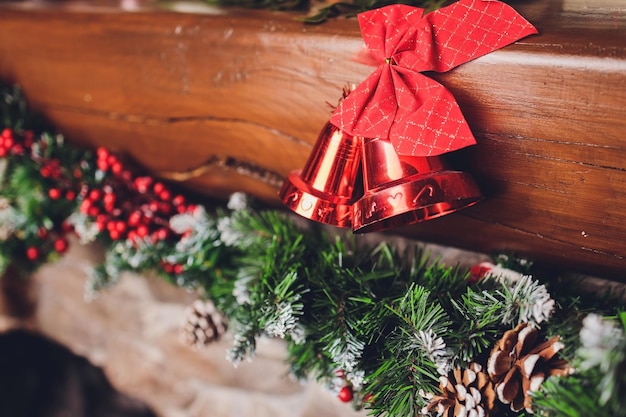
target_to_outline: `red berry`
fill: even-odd
[[[350,402],[353,398],[353,391],[351,387],[349,386],[343,386],[338,394],[338,397],[341,401],[346,402]]]
[[[20,144],[15,144],[12,149],[13,154],[19,155],[23,155],[24,153],[24,147]]]
[[[83,174],[80,168],[75,168],[73,172],[73,174],[74,178],[78,179],[82,178]]]
[[[187,212],[187,207],[184,205],[180,205],[176,207],[176,211],[180,214]]]
[[[100,219],[96,220],[96,224],[98,228],[99,231],[101,232],[105,230],[107,222],[105,221],[107,220],[98,220]]]
[[[93,217],[95,217],[100,214],[100,210],[98,207],[94,206],[90,206],[87,210],[87,212],[88,216]]]
[[[85,199],[87,200],[83,200],[80,205],[80,212],[84,214],[87,214],[92,205],[93,204],[91,200]]]
[[[142,216],[141,212],[137,211],[133,211],[129,216],[127,221],[129,226],[133,227],[138,225],[140,222],[142,218]]]
[[[115,205],[113,204],[107,204],[105,203],[104,207],[106,212],[111,213],[115,209]]]
[[[97,189],[94,189],[90,191],[89,195],[89,199],[93,200],[91,201],[96,201],[100,199],[101,197],[101,191]]]
[[[155,235],[156,240],[165,240],[169,236],[169,232],[168,229],[164,228],[161,228],[157,230],[154,235]]]
[[[26,249],[26,256],[28,259],[33,261],[38,259],[39,257],[39,252],[38,248],[31,246]]]
[[[158,182],[154,184],[153,189],[154,193],[158,195],[163,191],[164,191],[165,188],[163,184],[164,183]]]
[[[26,147],[30,147],[33,145],[34,141],[34,132],[29,130],[24,132],[24,144]]]
[[[103,171],[107,171],[109,169],[109,165],[107,161],[105,160],[98,160],[97,162],[97,166],[99,170]]]
[[[142,238],[148,235],[149,231],[147,226],[143,225],[141,225],[137,227],[136,232],[138,236]]]
[[[73,201],[75,199],[76,195],[77,194],[73,191],[71,190],[67,190],[65,198],[69,201]]]
[[[111,192],[108,192],[107,194],[106,192],[103,198],[103,202],[106,204],[114,204],[116,200],[116,199],[115,195]]]
[[[172,208],[171,204],[164,202],[163,202],[159,204],[159,211],[164,214],[170,214]]]
[[[137,231],[131,230],[128,232],[127,239],[128,241],[135,242],[138,238],[138,236],[136,232]]]
[[[123,168],[122,164],[118,162],[113,162],[115,163],[111,164],[111,171],[116,175],[122,174]]]
[[[57,179],[59,179],[61,175],[61,170],[59,166],[57,165],[53,165],[51,168],[50,174],[52,178]]]
[[[115,230],[109,230],[109,235],[112,240],[119,240],[121,236],[121,233],[118,231],[114,229]]]
[[[41,177],[47,178],[51,176],[51,169],[48,165],[41,167],[40,172],[40,174],[43,176]]]
[[[179,264],[175,264],[173,267],[173,272],[176,274],[181,274],[184,270],[184,269],[183,265]]]
[[[150,211],[154,213],[158,211],[159,207],[158,203],[155,201],[151,201],[153,202],[150,202],[148,207]]]
[[[44,227],[43,226],[38,229],[38,237],[41,239],[45,239],[48,235],[48,230]]]
[[[176,195],[173,199],[172,201],[173,205],[178,206],[182,205],[185,203],[185,199],[184,196],[180,195]]]
[[[491,270],[493,266],[489,262],[484,262],[476,265],[473,265],[470,269],[470,275],[468,278],[468,283],[471,285],[475,284],[487,275],[488,275]]]
[[[154,213],[148,208],[144,207],[144,211],[142,213],[141,223],[147,225],[151,224],[152,221],[154,217]]]
[[[158,194],[160,199],[164,201],[167,201],[171,199],[171,194],[169,190],[164,189],[159,193]]]
[[[98,147],[96,151],[98,159],[101,160],[105,160],[107,159],[109,155],[109,151],[106,148],[102,147]]]
[[[10,138],[14,135],[11,129],[7,128],[4,129],[3,130],[1,136],[3,138]]]
[[[174,271],[174,265],[170,264],[172,263],[164,262],[163,265],[163,269],[168,273],[173,273]]]
[[[138,192],[142,194],[147,192],[152,182],[152,178],[148,177],[137,177],[134,181],[134,185]]]
[[[14,143],[14,142],[13,138],[9,137],[10,138],[4,138],[3,145],[4,148],[8,150],[9,149],[13,147]]]
[[[123,233],[126,231],[127,227],[126,223],[120,220],[115,223],[115,228],[118,232]]]
[[[51,188],[48,192],[49,197],[53,200],[55,200],[59,199],[61,195],[61,191],[57,188]]]
[[[59,238],[54,241],[54,249],[59,253],[63,253],[67,251],[68,247],[68,243],[66,239],[62,238]]]

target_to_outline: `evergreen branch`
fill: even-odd
[[[393,4],[404,4],[413,6],[423,8],[428,12],[437,9],[453,2],[453,0],[352,0],[350,1],[333,3],[317,8],[313,2],[313,13],[308,16],[301,18],[304,22],[317,24],[322,23],[331,18],[344,17],[348,18],[353,17],[362,12],[379,8]]]
[[[586,417],[590,416],[599,417],[613,417],[624,413],[616,414],[609,407],[598,404],[596,394],[589,378],[597,379],[588,374],[576,377],[562,378],[551,378],[544,382],[540,391],[533,393],[533,404],[539,415],[565,417]]]
[[[438,338],[447,336],[449,322],[443,308],[432,299],[430,292],[420,285],[413,284],[408,289],[405,295],[384,305],[390,316],[388,320],[392,323],[390,334],[385,336],[384,352],[389,352],[372,372],[368,388],[376,394],[370,406],[375,415],[406,416],[415,416],[425,403],[419,392],[432,392],[436,384],[441,369],[446,374],[450,366],[447,361],[449,355],[442,342],[431,343]]]
[[[254,9],[262,9],[280,11],[301,12],[308,12],[306,16],[297,15],[297,19],[310,24],[317,24],[322,23],[332,18],[343,17],[349,18],[353,17],[359,13],[393,4],[404,4],[422,8],[428,12],[452,3],[455,0],[354,0],[335,2],[335,3],[323,1],[311,0],[205,0],[211,4],[215,4],[226,7],[240,7]]]
[[[469,287],[462,296],[460,302],[452,299],[453,313],[452,319],[454,323],[458,323],[453,334],[453,345],[457,354],[454,361],[464,364],[482,355],[484,351],[490,348],[495,337],[501,332],[504,306],[503,301],[497,292],[491,292],[484,290],[478,292]]]

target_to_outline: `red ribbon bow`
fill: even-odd
[[[384,138],[391,141],[398,154],[418,156],[433,156],[463,148],[477,143],[455,99],[445,87],[419,72],[426,71],[443,72],[505,46],[537,31],[533,26],[508,5],[495,0],[461,0],[453,4],[424,15],[424,9],[403,5],[393,5],[360,14],[358,17],[362,35],[371,55],[380,65],[374,72],[340,103],[330,120],[332,124],[354,136]]]

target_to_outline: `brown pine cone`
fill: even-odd
[[[201,347],[217,340],[227,331],[227,323],[226,319],[216,308],[212,301],[195,300],[193,304],[188,307],[186,311],[186,319],[181,331],[181,338],[184,343],[194,347]]]
[[[530,393],[538,389],[545,379],[553,375],[566,375],[569,371],[568,363],[564,360],[557,358],[557,354],[564,346],[556,336],[548,340],[540,340],[538,329],[527,323],[522,323],[505,333],[492,350],[487,366],[489,376],[493,382],[499,400],[505,404],[510,404],[511,410],[518,412],[524,409],[529,413],[533,413],[531,405],[532,401]]]
[[[461,416],[488,417],[493,409],[496,396],[494,390],[492,383],[487,375],[479,364],[473,362],[465,369],[456,368],[448,377],[444,376],[440,377],[440,387],[441,393],[433,396],[430,402],[423,411],[423,413],[437,412],[438,416],[450,417]]]

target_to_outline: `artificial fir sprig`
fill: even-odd
[[[467,363],[490,349],[494,340],[500,332],[503,304],[497,293],[489,291],[477,291],[469,286],[461,296],[459,301],[451,299],[452,307],[452,316],[454,323],[457,323],[457,331],[452,332],[451,338],[456,354],[455,363]]]
[[[572,361],[578,371],[567,378],[549,380],[542,390],[534,394],[534,402],[539,412],[545,415],[553,415],[573,417],[580,417],[592,415],[604,417],[626,415],[626,400],[623,394],[626,389],[626,347],[625,318],[623,312],[613,317],[605,317],[592,313],[585,317],[580,334],[580,344]]]
[[[217,4],[224,6],[244,7],[246,8],[303,12],[310,11],[309,15],[299,18],[306,23],[322,23],[332,18],[341,17],[355,17],[358,13],[398,3],[410,5],[423,8],[429,11],[442,7],[453,2],[455,0],[359,0],[337,1],[313,0],[205,0],[211,4]]]
[[[27,274],[67,249],[66,235],[72,228],[81,243],[99,242],[105,249],[104,263],[95,266],[88,282],[90,297],[118,281],[123,271],[142,273],[155,271],[171,283],[197,292],[199,298],[207,298],[225,315],[235,340],[228,356],[236,363],[253,356],[259,337],[284,338],[291,371],[297,378],[312,378],[337,390],[340,398],[371,410],[372,414],[397,417],[468,408],[496,413],[497,407],[479,405],[493,398],[494,389],[490,380],[475,384],[474,376],[500,373],[493,352],[496,348],[510,355],[514,367],[532,360],[533,372],[551,372],[543,367],[567,359],[569,365],[526,394],[535,414],[549,416],[585,416],[595,409],[594,415],[624,415],[626,408],[626,342],[623,298],[594,297],[572,289],[552,291],[549,280],[540,282],[530,262],[508,262],[523,273],[481,266],[481,276],[471,277],[471,271],[434,260],[417,245],[402,251],[384,242],[375,243],[349,234],[334,234],[319,226],[303,223],[280,211],[258,209],[237,192],[226,207],[190,203],[163,183],[142,173],[133,173],[122,159],[107,150],[85,151],[67,144],[61,135],[35,130],[24,121],[12,120],[18,115],[29,121],[23,104],[17,110],[7,104],[24,102],[11,94],[18,90],[8,89],[2,93],[6,100],[2,119],[11,121],[2,134],[0,207],[0,266]],[[546,341],[533,350],[531,346],[512,347],[509,341],[531,332]],[[499,397],[520,385],[500,381]],[[500,404],[498,415],[525,415]],[[520,375],[513,367],[510,375]],[[453,380],[457,387],[445,386]]]

